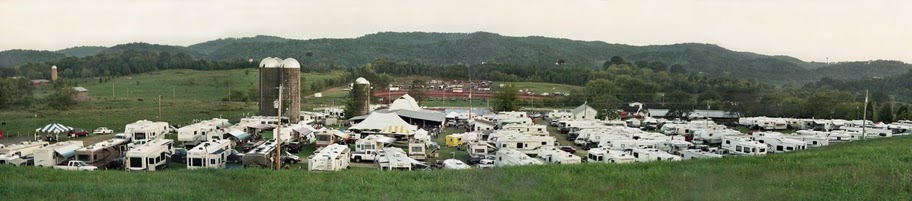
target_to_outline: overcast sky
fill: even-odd
[[[514,0],[492,1],[469,0],[449,1],[425,0],[358,1],[342,0],[294,1],[263,1],[229,0],[207,1],[181,0],[105,0],[97,1],[75,0],[58,1],[36,0],[0,0],[0,50],[15,49],[55,50],[80,45],[94,45],[109,46],[136,41],[184,46],[217,38],[268,35],[299,39],[322,38],[349,38],[384,31],[468,32],[483,31],[512,36],[526,36],[533,35],[636,45],[668,44],[689,42],[712,43],[734,50],[773,55],[790,55],[806,61],[839,61],[886,59],[912,62],[912,0],[676,0],[670,1],[648,0]]]

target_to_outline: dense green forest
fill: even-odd
[[[446,66],[460,64],[505,63],[526,66],[565,68],[599,68],[612,56],[622,56],[632,61],[651,61],[664,63],[668,67],[675,65],[686,66],[687,72],[700,73],[708,77],[744,78],[774,83],[804,84],[826,77],[842,79],[862,79],[897,75],[912,69],[912,65],[894,61],[883,61],[832,63],[807,62],[788,56],[770,56],[753,53],[732,51],[715,45],[691,43],[667,45],[635,46],[594,41],[583,41],[535,36],[513,37],[483,32],[467,33],[382,32],[349,39],[320,39],[298,40],[267,36],[221,39],[194,44],[187,47],[138,43],[123,44],[104,49],[99,54],[109,54],[130,50],[154,52],[168,52],[172,55],[185,54],[197,59],[217,61],[240,61],[252,58],[256,60],[270,56],[298,58],[304,64],[323,71],[331,69],[361,66],[378,58],[384,58],[391,61]],[[0,68],[20,65],[29,62],[40,62],[53,61],[64,56],[45,51],[24,52],[20,51],[0,52]],[[79,51],[58,51],[69,56],[88,56],[99,48],[74,48]],[[554,65],[560,60],[562,65]],[[305,57],[310,53],[313,57]]]
[[[63,54],[67,56],[78,57],[83,57],[96,55],[102,53],[105,49],[106,51],[107,47],[97,46],[79,46],[75,47],[72,47],[55,51],[59,53]]]

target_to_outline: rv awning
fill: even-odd
[[[334,134],[334,135],[344,139],[349,139],[350,137],[350,135],[344,132],[339,131],[335,131]]]
[[[75,144],[70,144],[72,145],[68,145],[64,146],[54,149],[55,152],[61,156],[65,158],[67,158],[72,157],[76,155],[76,150],[80,149],[82,146]]]
[[[273,128],[273,126],[265,124],[261,124],[257,123],[258,124],[250,125],[247,127],[252,128],[260,130],[265,130],[271,128]]]
[[[294,130],[299,133],[303,135],[305,135],[313,132],[317,130],[316,129],[308,125],[301,125],[293,128],[293,130]]]
[[[226,150],[222,148],[218,148],[220,149],[215,150],[209,153],[214,154],[220,154],[224,152]]]
[[[247,139],[251,136],[250,134],[243,131],[237,130],[232,130],[228,132],[231,135],[236,138],[240,141],[246,140]]]

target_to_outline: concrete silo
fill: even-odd
[[[292,124],[299,122],[300,118],[301,105],[300,88],[300,64],[295,58],[286,58],[282,63],[282,77],[285,95],[283,104],[284,108],[287,108],[289,120]]]
[[[353,85],[352,94],[353,92],[354,110],[355,114],[352,116],[357,116],[364,115],[368,114],[370,105],[370,83],[364,77],[358,77]]]
[[[281,79],[281,68],[280,70],[282,59],[268,57],[263,59],[259,65],[260,82],[259,84],[260,88],[259,107],[259,114],[265,116],[276,116],[278,112],[277,107],[278,89]]]

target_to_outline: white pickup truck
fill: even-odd
[[[378,152],[374,150],[369,150],[365,151],[361,151],[353,152],[350,158],[356,162],[360,162],[364,160],[370,161],[374,161],[377,160],[378,156]]]
[[[77,161],[73,160],[75,161],[70,161],[65,165],[61,165],[55,166],[55,169],[67,170],[78,171],[93,171],[97,169],[97,167],[93,166],[91,166],[82,161]]]

